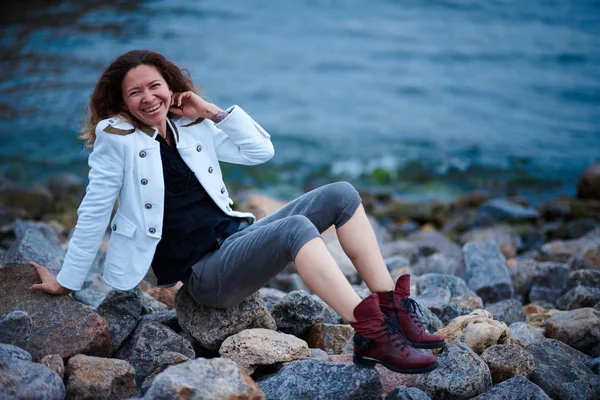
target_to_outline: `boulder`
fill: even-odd
[[[114,351],[118,350],[126,339],[136,327],[137,322],[141,315],[143,303],[142,294],[138,286],[134,290],[128,291],[112,290],[97,308],[97,312],[106,320],[110,327],[111,344]]]
[[[30,353],[23,349],[19,347],[9,344],[0,344],[0,359],[14,359],[28,361],[32,361],[32,357]]]
[[[360,368],[354,365],[309,359],[288,363],[277,373],[257,382],[264,392],[266,400],[270,399],[277,400],[286,400],[311,398],[316,399],[334,399],[338,400],[349,399],[380,400],[382,393],[382,384],[378,373],[375,369],[365,368]]]
[[[482,222],[493,223],[497,223],[506,222],[510,223],[521,222],[528,222],[536,220],[539,216],[539,213],[536,209],[518,204],[505,199],[492,199],[480,206],[477,211]]]
[[[307,343],[295,336],[257,327],[256,329],[248,329],[231,336],[224,341],[219,351],[221,357],[233,360],[248,374],[252,374],[258,366],[267,365],[271,365],[276,363],[287,362],[310,357],[310,352]]]
[[[470,347],[475,353],[480,354],[484,352],[487,348],[497,344],[515,344],[518,342],[510,336],[510,331],[505,323],[494,320],[489,312],[482,310],[477,310],[468,315],[458,317],[453,320],[445,327],[436,332],[446,338],[446,343],[457,341],[464,343]]]
[[[465,263],[466,279],[468,287],[481,297],[484,302],[496,302],[505,299],[511,299],[514,295],[514,291],[512,282],[505,258],[500,251],[496,243],[489,241],[485,242],[469,242],[463,248],[463,254]]]
[[[178,335],[168,327],[153,321],[141,321],[131,336],[115,354],[115,358],[127,361],[132,365],[136,373],[136,382],[139,387],[146,377],[152,373],[157,368],[164,363],[161,357],[166,352],[172,352],[181,354],[189,358],[195,358],[195,353],[190,342]]]
[[[513,322],[509,327],[510,333],[513,338],[518,340],[522,344],[520,345],[526,346],[540,339],[544,339],[544,328],[539,328],[533,327],[524,322]]]
[[[583,286],[596,288],[600,289],[600,270],[576,270],[570,272],[565,291],[566,290],[569,290],[578,286]]]
[[[39,362],[58,374],[64,382],[65,371],[65,367],[63,359],[59,355],[53,354],[55,355],[48,355],[41,359]]]
[[[426,393],[421,390],[417,388],[402,386],[400,386],[395,388],[392,392],[388,393],[384,400],[430,400],[430,397]]]
[[[16,310],[21,310],[28,313],[33,323],[34,329],[30,344],[30,348],[34,361],[39,360],[49,354],[58,354],[65,359],[77,354],[82,353],[103,357],[112,354],[109,325],[95,310],[76,301],[71,296],[55,296],[40,292],[31,292],[30,287],[35,283],[39,283],[39,277],[35,269],[28,264],[8,264],[0,269],[0,290],[2,297],[0,304],[0,317]]]
[[[600,375],[600,357],[598,357],[585,362],[584,363],[591,371],[597,375]]]
[[[567,261],[567,264],[569,264],[571,270],[585,270],[589,269],[596,270],[600,270],[600,240],[589,243],[583,246],[575,252],[571,256]]]
[[[70,399],[105,399],[107,400],[128,398],[134,395],[136,389],[135,380],[135,372],[131,365],[125,361],[120,360],[87,356],[79,354],[70,359],[66,367],[67,385],[67,393]]]
[[[570,346],[594,357],[600,356],[600,312],[591,308],[583,308],[558,314],[553,316],[547,320],[545,333],[547,337],[556,339],[562,341]]]
[[[577,183],[577,199],[589,199],[600,200],[600,161],[597,161],[592,164],[586,168],[580,177]]]
[[[183,330],[199,342],[202,347],[211,350],[218,350],[225,339],[230,336],[250,328],[262,328],[275,330],[277,326],[260,295],[255,293],[239,304],[229,309],[220,309],[202,306],[196,303],[185,288],[180,289],[176,297],[176,307],[179,324]]]
[[[460,236],[459,240],[463,245],[472,242],[494,242],[500,250],[504,257],[508,258],[512,258],[516,256],[517,252],[523,245],[519,234],[513,229],[507,226],[498,225],[490,227],[474,229],[466,232]]]
[[[332,310],[321,300],[310,294],[304,291],[292,291],[273,307],[271,313],[277,325],[277,328],[283,332],[292,334],[296,336],[300,336],[307,332],[314,325],[318,323],[337,323],[340,317],[332,314]]]
[[[16,263],[28,264],[31,260],[46,267],[55,275],[59,272],[63,262],[65,251],[61,249],[59,239],[55,229],[48,223],[17,220],[15,226],[16,239],[3,257],[3,264]]]
[[[462,257],[454,257],[441,253],[435,253],[428,256],[420,258],[416,263],[411,266],[412,273],[416,275],[422,275],[430,273],[437,273],[447,275],[460,275],[464,274],[464,261]]]
[[[520,322],[525,321],[525,315],[524,315],[521,302],[515,299],[507,299],[488,305],[486,308],[492,315],[494,319],[506,323],[507,325],[511,325],[515,322]]]
[[[30,344],[34,331],[33,322],[30,316],[26,312],[18,310],[11,312],[0,318],[0,343],[11,344],[26,350],[30,349]]]
[[[480,395],[473,398],[472,400],[499,400],[516,399],[539,400],[550,400],[550,397],[538,386],[522,376],[516,376],[495,386],[490,390]]]
[[[551,262],[541,262],[529,259],[517,260],[517,265],[509,269],[514,287],[516,295],[522,296],[525,302],[546,301],[554,304],[561,295],[569,276],[569,268],[566,264]]]
[[[442,322],[444,326],[451,322],[454,319],[460,316],[468,315],[475,310],[471,307],[456,303],[449,303],[441,308],[439,315],[439,317]],[[438,329],[442,329],[441,325]]]
[[[512,344],[514,345],[499,345],[491,346],[482,353],[481,358],[489,367],[494,385],[516,376],[521,376],[529,378],[534,368],[534,358],[520,345]]]
[[[527,346],[526,350],[534,356],[535,368],[531,376],[531,381],[537,385],[550,397],[554,399],[588,399],[590,400],[600,398],[600,377],[596,375],[581,363],[575,361],[563,350],[542,340],[533,343]]]
[[[469,399],[487,391],[492,387],[492,378],[488,367],[465,343],[454,342],[448,344],[445,349],[437,354],[438,368],[431,372],[426,374],[419,375],[417,382],[418,388],[425,392],[429,396],[434,399]]]
[[[181,332],[182,330],[179,324],[176,309],[154,313],[142,315],[140,319],[141,320],[158,322],[170,328],[176,332]]]
[[[262,390],[258,386],[234,361],[221,358],[209,359],[199,358],[169,367],[155,378],[143,399],[233,399],[260,400],[264,398]]]
[[[415,279],[416,285],[416,295],[414,298],[437,314],[441,313],[442,308],[452,302],[461,304],[473,308],[479,308],[483,307],[483,300],[468,288],[466,282],[458,277],[434,273],[430,273]]]
[[[21,359],[9,358],[0,358],[0,398],[7,399],[63,400],[66,396],[66,390],[62,380],[58,374],[44,365]]]
[[[307,336],[307,340],[309,348],[316,348],[323,349],[328,354],[342,354],[354,336],[354,331],[350,325],[338,324],[328,324],[320,323],[314,325],[310,330]]]
[[[560,297],[556,303],[559,309],[566,310],[570,310],[588,307],[592,307],[600,301],[600,288],[597,288],[585,286],[578,286],[571,289]]]

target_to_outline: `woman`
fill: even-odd
[[[237,304],[267,283],[292,260],[305,284],[355,328],[355,363],[372,366],[378,362],[397,372],[416,373],[430,371],[437,366],[434,356],[420,353],[413,346],[428,348],[443,347],[444,337],[427,333],[417,319],[413,301],[408,298],[409,276],[402,277],[395,286],[387,270],[358,194],[350,184],[342,182],[323,186],[304,195],[256,223],[252,214],[233,211],[218,161],[249,165],[264,163],[275,154],[269,134],[237,105],[223,110],[198,96],[188,75],[157,52],[135,50],[118,57],[102,74],[91,97],[83,136],[94,149],[89,158],[89,184],[78,212],[79,217],[60,273],[55,277],[42,266],[32,263],[43,282],[31,287],[51,294],[64,295],[81,288],[101,242],[116,198],[119,206],[111,224],[112,232],[104,268],[104,279],[116,289],[129,290],[137,286],[151,267],[161,285],[171,285],[181,280],[193,298],[201,305],[226,308]],[[342,247],[373,294],[362,301],[346,279],[322,241],[319,234],[334,224]]]

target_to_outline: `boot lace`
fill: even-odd
[[[408,312],[410,317],[420,328],[424,329],[424,325],[420,320],[418,314],[423,315],[422,309],[418,303],[414,299],[410,298],[402,298],[400,300],[403,306]]]
[[[387,333],[388,341],[393,342],[395,347],[401,347],[400,350],[404,350],[405,347],[410,346],[410,344],[404,337],[401,333],[396,321],[390,316],[386,315],[383,322],[381,324],[385,329]]]

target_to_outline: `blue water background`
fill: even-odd
[[[253,185],[286,194],[335,179],[346,178],[360,187],[387,190],[409,199],[447,199],[464,191],[480,187],[497,194],[523,194],[535,202],[563,192],[574,194],[576,181],[582,170],[600,156],[600,2],[588,0],[449,1],[266,1],[230,0],[226,2],[167,0],[163,1],[18,1],[3,5],[0,32],[0,176],[27,185],[41,182],[54,172],[70,171],[85,179],[87,153],[76,138],[87,101],[97,78],[110,61],[131,48],[149,48],[160,52],[190,70],[194,81],[203,86],[205,95],[221,107],[239,103],[272,134],[277,156],[268,164],[251,169],[226,167],[226,177],[234,185]]]

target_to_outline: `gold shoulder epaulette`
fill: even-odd
[[[110,125],[107,125],[103,130],[106,132],[123,136],[131,134],[135,132],[135,128],[131,129],[122,129],[116,128]]]
[[[184,127],[188,127],[201,123],[204,119],[202,116],[194,121],[188,124],[182,125]]]

